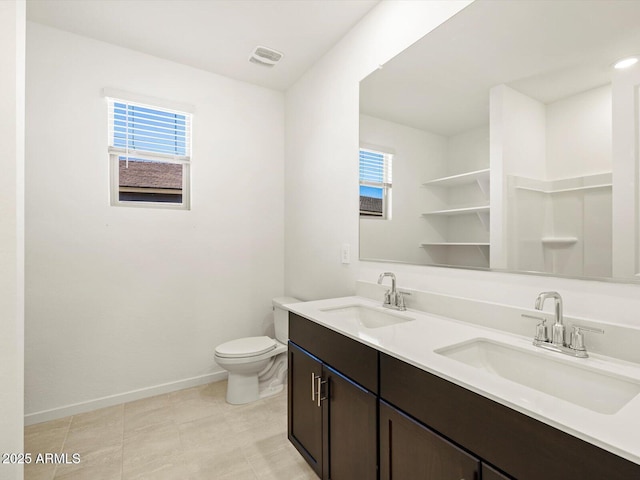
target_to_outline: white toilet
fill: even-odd
[[[228,371],[228,382],[226,399],[229,404],[244,404],[281,392],[286,382],[287,370],[288,311],[282,305],[299,302],[299,300],[291,297],[278,297],[273,299],[275,339],[266,336],[246,337],[224,343],[215,348],[215,361],[223,368]]]

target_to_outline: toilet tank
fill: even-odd
[[[274,318],[275,336],[277,340],[284,344],[286,344],[288,340],[288,311],[282,306],[287,304],[300,302],[300,300],[292,297],[277,297],[272,300],[274,312]]]

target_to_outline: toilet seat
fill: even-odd
[[[266,336],[259,336],[257,337],[247,337],[234,340],[224,343],[218,346],[215,351],[216,356],[223,358],[244,358],[258,356],[274,350],[276,348],[277,344],[275,340]]]

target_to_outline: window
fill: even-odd
[[[359,154],[360,216],[387,219],[391,218],[392,161],[392,154],[361,147]]]
[[[109,151],[111,166],[111,204],[116,205],[162,206],[170,208],[189,209],[189,170],[191,150],[191,113],[182,112],[108,97],[109,119]]]

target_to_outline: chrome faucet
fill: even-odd
[[[553,298],[555,301],[555,322],[552,328],[552,336],[550,341],[547,334],[546,319],[547,318],[525,314],[521,316],[541,320],[536,329],[536,334],[533,341],[534,346],[580,358],[587,358],[588,354],[584,344],[583,331],[587,331],[595,333],[605,333],[601,329],[576,325],[572,325],[573,331],[570,342],[565,342],[565,326],[563,322],[563,316],[562,299],[559,293],[551,291],[540,293],[536,299],[535,304],[535,310],[542,310],[544,303],[547,298]]]
[[[403,295],[409,295],[409,292],[403,292],[397,291],[396,286],[396,279],[395,275],[391,272],[385,272],[379,275],[377,284],[382,284],[383,279],[386,277],[391,277],[391,289],[386,292],[383,304],[383,307],[404,311],[406,308]]]
[[[554,291],[550,291],[548,292],[543,292],[539,294],[535,302],[535,306],[536,310],[542,310],[544,303],[547,298],[553,298],[555,301],[555,322],[552,328],[552,343],[557,346],[564,346],[565,344],[564,340],[565,334],[565,327],[563,323],[563,314],[562,299],[559,293]]]

